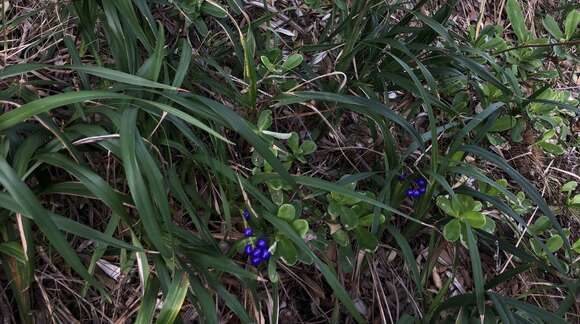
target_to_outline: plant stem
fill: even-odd
[[[535,44],[523,45],[517,46],[502,50],[492,53],[492,55],[497,55],[514,50],[525,48],[545,47],[564,46],[570,46],[579,45],[580,43],[580,39],[576,40],[564,42],[545,44]]]

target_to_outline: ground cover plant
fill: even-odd
[[[3,323],[85,322],[132,323],[571,323],[579,321],[580,257],[580,171],[579,76],[580,8],[573,2],[344,0],[331,1],[89,0],[61,1],[1,1],[0,142],[0,316]]]

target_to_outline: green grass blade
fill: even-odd
[[[157,208],[164,231],[168,230],[171,219],[171,211],[169,206],[167,188],[164,177],[160,170],[157,162],[145,145],[142,139],[138,137],[137,142],[136,153],[139,158],[139,166],[142,170],[142,173],[145,178],[148,185],[149,191],[154,204]]]
[[[518,300],[501,296],[497,294],[489,292],[488,294],[493,294],[507,306],[511,306],[519,309],[527,313],[533,317],[541,320],[547,323],[562,324],[566,323],[562,318],[555,315],[554,314],[530,304],[522,302]]]
[[[194,206],[188,197],[183,187],[175,169],[171,169],[169,173],[169,181],[171,189],[175,197],[184,207],[196,228],[203,236],[208,242],[215,242],[207,226],[202,219],[198,215]]]
[[[18,108],[0,115],[0,131],[1,131],[18,124],[31,117],[58,107],[79,103],[90,100],[107,99],[127,99],[127,97],[123,95],[107,91],[79,91],[59,94],[47,97],[25,104]]]
[[[0,253],[4,254],[7,256],[15,258],[18,262],[22,263],[26,263],[27,262],[27,258],[22,248],[22,246],[19,242],[13,241],[8,242],[0,243]]]
[[[97,77],[130,85],[156,89],[176,91],[180,89],[173,86],[149,80],[145,78],[131,74],[107,68],[95,66],[83,65],[67,65],[57,66],[42,64],[21,64],[19,65],[11,66],[0,72],[0,79],[4,79],[25,73],[47,68],[58,70],[65,70],[69,69],[79,72],[83,72]]]
[[[239,301],[237,297],[231,293],[219,282],[214,274],[208,272],[205,275],[208,282],[211,286],[225,302],[229,309],[233,311],[238,317],[242,323],[249,323],[253,322],[241,303]]]
[[[126,175],[129,188],[145,230],[149,240],[163,256],[169,257],[170,254],[165,244],[161,234],[160,225],[157,220],[156,211],[154,207],[144,179],[141,168],[138,163],[137,148],[137,138],[139,135],[136,126],[137,109],[126,109],[123,115],[123,123],[120,132],[120,138],[123,165]]]
[[[16,76],[41,69],[50,67],[50,65],[44,64],[32,63],[27,64],[17,64],[4,67],[2,71],[0,71],[0,80],[1,80]]]
[[[218,115],[222,117],[229,127],[235,131],[247,141],[255,147],[255,148],[268,163],[273,167],[275,171],[279,173],[289,184],[294,185],[295,183],[286,169],[282,164],[272,153],[268,144],[258,136],[245,120],[229,108],[215,101],[199,96],[194,96],[197,100],[214,111]]]
[[[107,295],[103,286],[92,277],[84,266],[76,253],[59,230],[52,218],[46,216],[47,212],[42,206],[36,197],[32,192],[18,177],[14,171],[4,159],[0,157],[0,182],[7,190],[22,210],[24,215],[31,217],[50,242],[64,259],[71,267],[77,273],[105,296]]]
[[[416,260],[414,256],[410,246],[408,242],[405,238],[396,228],[389,224],[387,224],[386,227],[387,231],[391,234],[401,249],[402,254],[404,259],[408,266],[411,271],[412,277],[420,294],[424,293],[423,292],[420,276],[419,270],[417,266]]]
[[[165,54],[164,47],[165,45],[164,28],[162,24],[159,24],[157,39],[156,45],[153,52],[149,58],[145,61],[139,70],[137,74],[145,79],[153,81],[157,81],[161,72],[162,67]],[[123,3],[127,0],[116,1],[119,3]]]
[[[85,225],[64,217],[45,210],[44,214],[48,216],[57,227],[58,229],[89,240],[92,240],[98,243],[106,244],[120,248],[126,248],[124,249],[139,251],[141,249],[119,240],[110,237]],[[12,197],[5,193],[0,193],[0,206],[5,209],[9,210],[13,212],[22,214],[33,221],[34,217],[28,215],[22,207]]]
[[[475,288],[475,294],[477,307],[482,321],[485,313],[485,299],[484,280],[480,256],[479,251],[475,237],[472,228],[467,222],[463,222],[467,228],[467,243],[469,251],[470,258],[473,275],[473,279]]]
[[[463,139],[473,130],[481,123],[487,119],[491,115],[498,111],[506,105],[501,102],[491,104],[486,108],[482,111],[473,117],[471,121],[466,125],[462,127],[458,134],[454,136],[454,139],[450,150],[453,151],[456,147],[460,145]]]
[[[463,165],[455,166],[449,169],[449,172],[454,173],[460,174],[468,176],[485,183],[497,190],[501,193],[507,197],[512,201],[518,201],[516,196],[512,192],[508,190],[492,179],[486,176],[483,172],[468,164]]]
[[[482,79],[486,81],[491,83],[502,91],[505,95],[511,95],[512,91],[507,87],[497,78],[482,65],[479,63],[471,59],[466,56],[460,55],[450,55],[450,57],[457,61]]]
[[[321,92],[296,92],[278,98],[276,99],[285,104],[287,103],[307,101],[311,100],[326,101],[348,105],[352,108],[356,107],[356,111],[362,113],[372,113],[383,117],[397,124],[411,136],[418,143],[420,147],[423,147],[423,141],[420,135],[414,127],[407,121],[388,107],[378,102],[366,98],[342,95],[338,95],[333,93]]]
[[[201,309],[201,314],[203,314],[203,323],[213,324],[217,324],[219,322],[217,317],[216,306],[214,302],[212,297],[207,290],[196,276],[189,276],[190,280],[191,286],[196,296]]]
[[[136,99],[151,106],[159,109],[175,116],[194,126],[199,128],[207,132],[213,136],[229,144],[235,144],[230,141],[222,135],[220,134],[210,127],[202,123],[202,122],[188,114],[185,113],[177,109],[165,104],[153,101],[138,99]]]
[[[496,295],[492,293],[488,293],[489,298],[490,298],[493,303],[496,312],[500,317],[502,321],[502,323],[511,324],[516,324],[518,323],[516,319],[514,317],[512,313],[505,305]]]
[[[64,42],[66,46],[72,61],[74,65],[81,65],[81,58],[77,48],[76,47],[73,40],[70,36],[65,36],[64,38]],[[81,83],[83,89],[90,89],[91,87],[89,80],[85,72],[79,72],[79,76]]]
[[[250,107],[254,108],[256,107],[257,93],[257,78],[254,59],[256,47],[255,40],[253,35],[252,24],[248,26],[246,37],[240,35],[244,54],[244,78],[248,84],[248,100]]]
[[[128,223],[128,217],[122,202],[119,198],[119,194],[112,189],[108,183],[104,181],[101,177],[88,168],[79,165],[71,161],[62,155],[54,152],[49,154],[42,154],[38,156],[38,160],[60,168],[66,171],[81,181],[87,189],[111,208],[112,215],[107,224],[105,231],[105,235],[112,237],[119,224],[120,220],[123,219]],[[88,269],[89,273],[93,273],[96,263],[103,255],[108,246],[102,244],[97,246],[92,256]]]
[[[156,309],[157,297],[160,288],[159,281],[154,277],[150,277],[147,281],[147,285],[145,288],[145,292],[142,298],[141,304],[134,324],[148,324],[152,323],[154,313]]]
[[[176,319],[180,311],[182,306],[185,299],[186,294],[190,285],[187,275],[185,273],[181,273],[176,275],[169,289],[161,310],[156,322],[158,324],[172,324]]]
[[[82,183],[74,181],[67,181],[65,182],[54,183],[42,190],[40,193],[44,195],[47,194],[60,194],[83,197],[90,199],[102,199],[97,196]],[[116,191],[115,192],[118,197],[117,199],[121,201],[124,204],[134,205],[130,197]]]
[[[180,87],[184,80],[189,70],[190,63],[192,58],[192,49],[189,43],[188,39],[185,38],[181,40],[181,54],[179,63],[177,67],[172,86],[176,87]]]
[[[357,309],[345,288],[341,284],[334,273],[329,266],[320,260],[310,249],[303,240],[289,224],[279,218],[268,213],[264,213],[263,216],[266,220],[273,224],[276,228],[290,239],[293,243],[314,260],[314,262],[319,270],[323,275],[336,296],[343,304],[358,323],[366,323],[366,322]]]
[[[237,277],[242,280],[256,280],[258,276],[242,268],[230,259],[223,256],[206,254],[192,251],[186,253],[196,262],[196,266],[202,267],[203,269],[214,268],[221,271],[229,273]]]

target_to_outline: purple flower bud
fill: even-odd
[[[416,198],[420,196],[422,194],[418,191],[420,190],[413,190],[412,195],[412,196]]]
[[[251,237],[253,234],[253,229],[251,228],[245,228],[244,231],[244,236],[247,237]]]
[[[251,216],[250,212],[246,209],[244,209],[242,214],[244,219],[246,220],[250,220]]]
[[[425,193],[426,192],[426,188],[425,187],[421,187],[420,189],[419,187],[419,192],[421,195]]]
[[[397,176],[399,177],[397,177],[399,181],[403,181],[407,178],[406,177],[404,173],[401,174]]]
[[[419,185],[421,187],[425,187],[427,186],[427,182],[424,178],[420,178],[416,180],[415,179],[415,183]]]
[[[251,263],[253,266],[257,266],[262,262],[262,258],[258,257],[254,257],[253,259],[252,257]]]
[[[271,254],[268,250],[264,250],[261,256],[263,260],[269,260],[269,259],[271,255]]]
[[[406,195],[409,197],[413,197],[413,194],[414,190],[412,189],[407,189],[406,191]]]
[[[265,248],[267,245],[267,243],[265,239],[259,239],[257,242],[257,246],[261,248]]]
[[[254,250],[251,244],[247,244],[244,249],[245,254],[250,255]]]

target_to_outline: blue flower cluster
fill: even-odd
[[[251,258],[251,264],[254,266],[259,266],[263,262],[269,261],[271,254],[268,248],[268,243],[264,238],[260,238],[255,242],[255,246],[251,243],[247,244],[244,249],[244,253]],[[254,234],[254,230],[250,227],[244,228],[244,236],[248,238],[253,242]],[[251,216],[248,210],[243,210],[243,216],[246,221],[250,220]]]
[[[254,266],[259,266],[261,263],[270,260],[271,254],[268,249],[267,242],[265,239],[258,239],[255,246],[251,244],[246,244],[244,251],[247,255],[251,257],[251,264]]]
[[[414,180],[412,188],[407,189],[405,193],[407,197],[412,198],[418,198],[424,194],[426,193],[427,183],[426,179],[422,178],[417,178],[419,179]],[[407,178],[403,175],[399,175],[398,180],[403,181]]]

